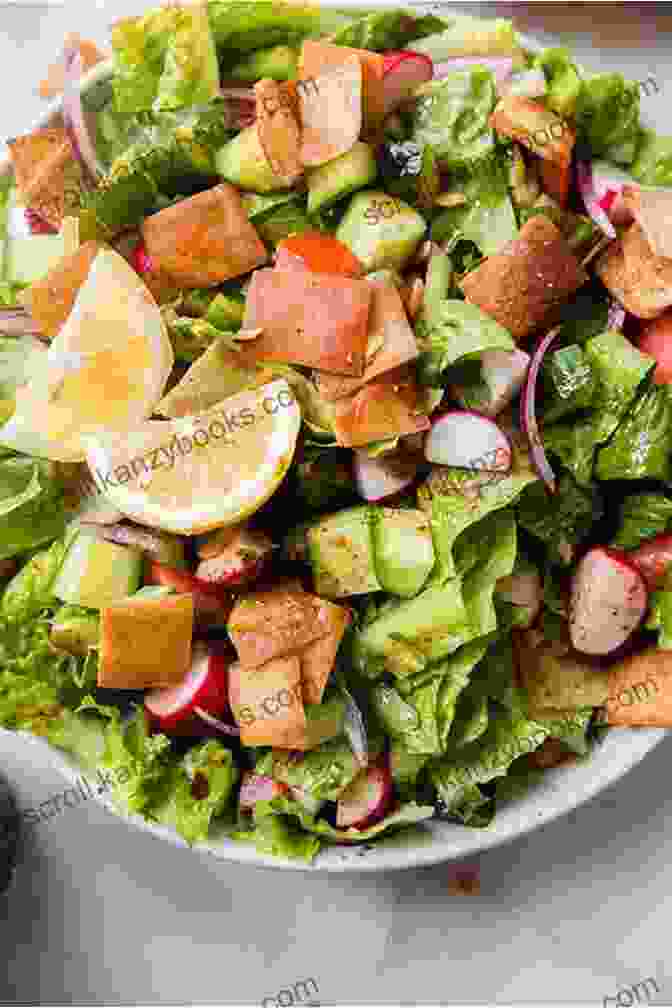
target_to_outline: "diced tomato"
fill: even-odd
[[[359,259],[341,242],[334,237],[317,231],[310,231],[288,237],[278,244],[276,256],[276,267],[283,269],[298,268],[308,270],[312,272],[350,277],[358,277],[362,275],[363,267]]]
[[[654,357],[658,363],[654,373],[654,383],[659,384],[672,384],[672,311],[669,311],[645,325],[639,340],[639,347],[641,351]]]

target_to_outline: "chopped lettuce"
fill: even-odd
[[[409,43],[441,31],[449,27],[448,22],[432,15],[419,16],[404,8],[373,11],[358,18],[335,33],[330,40],[334,44],[380,52],[413,48]]]
[[[603,157],[625,166],[630,165],[635,158],[639,141],[640,92],[637,82],[626,80],[621,73],[614,72],[593,74],[585,79],[576,99],[575,116],[579,140],[587,146],[593,157]]]
[[[207,840],[212,819],[222,815],[230,801],[238,775],[232,752],[216,740],[209,740],[190,749],[172,772],[166,802],[153,811],[153,817],[160,823],[174,827],[188,843],[203,842]]]
[[[587,535],[593,523],[601,517],[603,509],[600,493],[593,487],[580,487],[568,472],[560,476],[556,492],[551,497],[542,483],[537,482],[527,487],[521,495],[517,507],[518,521],[523,528],[546,545],[554,562],[566,566],[574,557],[574,549]]]
[[[612,329],[591,338],[585,345],[585,351],[596,377],[597,387],[592,406],[595,418],[597,442],[607,439],[613,432],[634,398],[638,388],[655,364],[654,358],[640,351],[620,332]]]
[[[277,45],[298,45],[307,37],[332,34],[351,22],[356,13],[307,3],[295,3],[284,0],[208,0],[208,15],[220,62],[225,66],[236,63],[240,58],[240,54]]]
[[[496,90],[493,74],[484,68],[476,67],[470,70],[453,71],[440,80],[430,81],[416,89],[417,98],[413,114],[412,140],[421,145],[430,144],[439,160],[446,168],[458,168],[471,163],[493,152],[495,147],[495,134],[488,121],[496,103]]]
[[[435,241],[444,241],[448,238],[455,243],[462,238],[473,242],[484,256],[493,255],[500,251],[503,245],[517,237],[518,229],[507,182],[505,166],[501,157],[492,156],[476,162],[469,171],[456,173],[452,180],[452,187],[466,197],[466,204],[445,210],[432,222],[432,235]]]
[[[651,129],[645,129],[641,131],[637,156],[631,168],[632,176],[644,185],[660,186],[667,187],[672,186],[672,136],[661,136]]]
[[[320,801],[330,800],[334,801],[353,780],[360,768],[346,737],[339,737],[323,743],[316,748],[297,756],[283,751],[273,752],[273,777],[290,787],[299,788],[313,799]]]
[[[635,401],[609,443],[598,451],[596,465],[596,475],[599,480],[613,480],[656,479],[668,482],[672,477],[672,399],[668,385],[652,385]]]
[[[627,495],[620,505],[620,524],[613,541],[613,545],[626,550],[636,549],[642,543],[666,531],[672,521],[672,501],[660,493],[645,493]]]
[[[56,476],[54,464],[21,456],[0,459],[0,560],[10,557],[45,544],[63,535],[66,525],[66,514],[62,487]]]
[[[422,342],[422,349],[418,365],[419,380],[425,384],[439,386],[443,384],[445,370],[464,358],[472,358],[486,351],[496,349],[515,350],[515,343],[509,332],[483,312],[478,306],[455,299],[443,300],[431,318],[427,318],[427,329]]]
[[[551,355],[545,374],[551,387],[552,391],[544,407],[544,423],[552,423],[561,418],[577,411],[588,408],[591,404],[595,393],[596,381],[592,366],[589,359],[581,347],[574,343],[554,351]]]
[[[569,471],[580,486],[589,486],[592,480],[595,456],[595,425],[593,419],[581,420],[575,418],[563,423],[558,423],[543,428],[543,442],[546,451],[556,457],[564,467]]]
[[[656,591],[651,595],[649,612],[646,623],[646,628],[653,631],[658,631],[658,648],[662,650],[672,650],[672,591],[665,589]]]
[[[112,42],[116,72],[113,83],[116,113],[126,121],[132,121],[138,114],[178,109],[207,102],[219,94],[219,74],[216,54],[205,5],[199,2],[190,6],[157,8],[139,17],[119,20],[112,28]]]
[[[547,83],[547,92],[544,100],[561,118],[570,119],[574,117],[577,102],[582,86],[581,79],[570,53],[566,48],[552,47],[544,50],[537,56],[534,65],[543,70]]]

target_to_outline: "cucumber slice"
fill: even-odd
[[[319,704],[310,704],[305,706],[306,724],[306,749],[313,749],[325,742],[340,735],[343,729],[345,714],[345,702],[341,696],[333,696]]]
[[[225,180],[240,188],[262,193],[286,189],[286,183],[274,173],[265,155],[260,143],[256,126],[251,125],[239,133],[219,150],[215,156],[216,172]]]
[[[143,563],[143,555],[141,551],[132,547],[118,545],[99,538],[93,530],[81,529],[76,532],[54,585],[53,592],[61,601],[94,609],[98,609],[133,594],[140,585]]]
[[[362,262],[367,273],[384,268],[401,270],[415,252],[427,229],[427,224],[423,216],[406,202],[383,191],[367,190],[354,196],[336,231],[336,237],[352,251]]]
[[[336,598],[352,595],[364,594],[381,589],[375,570],[373,551],[371,509],[365,505],[340,511],[324,518],[307,532],[308,552],[312,566],[316,593],[327,598]]]
[[[373,149],[369,144],[358,141],[349,151],[336,159],[307,172],[306,177],[309,192],[308,199],[308,213],[315,213],[358,189],[364,188],[375,181],[377,174],[377,164]]]
[[[416,596],[425,583],[435,563],[435,557],[429,519],[424,512],[414,509],[381,508],[374,516],[372,533],[373,539],[375,570],[381,587],[388,592],[406,598]]]
[[[50,633],[50,643],[56,648],[77,656],[86,657],[90,648],[98,647],[100,636],[100,623],[97,614],[89,612],[76,606],[64,605],[56,613],[53,620]]]
[[[6,265],[8,282],[12,284],[30,284],[43,278],[49,271],[65,254],[65,240],[61,233],[11,237],[7,239]]]

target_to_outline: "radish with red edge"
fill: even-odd
[[[146,250],[145,243],[141,240],[135,246],[131,254],[130,263],[133,268],[141,277],[154,271],[153,263]]]
[[[586,553],[579,563],[573,579],[570,603],[570,638],[575,649],[589,655],[607,655],[618,649],[640,625],[647,609],[647,590],[643,577],[625,553],[597,546]]]
[[[277,797],[287,794],[289,790],[286,784],[276,781],[272,777],[256,774],[251,771],[247,771],[243,774],[239,796],[239,808],[244,811],[253,811],[257,803],[261,801],[270,801]]]
[[[391,809],[394,797],[393,782],[389,767],[386,762],[362,770],[340,796],[337,803],[336,824],[337,828],[364,829],[373,825],[383,819]]]
[[[629,175],[612,163],[602,160],[595,160],[589,163],[592,179],[592,188],[600,208],[606,212],[613,225],[623,225],[632,221],[633,217],[631,210],[625,206],[622,197],[625,186],[637,186],[637,182]]]
[[[557,328],[547,333],[540,341],[530,361],[520,402],[520,419],[521,427],[529,443],[531,460],[539,476],[544,482],[552,494],[556,491],[556,479],[545,452],[539,431],[536,415],[536,398],[537,386],[541,365],[547,352],[561,330]]]
[[[390,113],[405,99],[409,97],[418,86],[431,80],[433,76],[434,69],[432,60],[428,56],[409,50],[392,51],[384,52],[384,60],[383,79],[386,114]]]
[[[57,233],[56,229],[44,218],[38,212],[28,206],[23,212],[28,229],[30,234],[53,234]]]
[[[273,550],[273,544],[270,538],[262,532],[241,525],[230,528],[222,528],[198,540],[197,552],[200,561],[195,573],[195,578],[207,588],[216,587],[235,588],[247,585],[259,578],[264,572]]]
[[[232,596],[216,586],[207,584],[195,578],[191,573],[162,564],[152,560],[149,564],[147,580],[150,584],[167,586],[179,593],[188,593],[193,595],[196,624],[199,629],[217,626],[225,627],[234,603]]]
[[[360,496],[368,502],[379,502],[395,496],[410,487],[416,478],[420,463],[418,459],[407,455],[395,452],[373,458],[364,451],[354,451],[353,465],[356,488]]]
[[[451,467],[498,472],[509,472],[512,461],[512,451],[510,441],[493,420],[482,414],[466,410],[447,412],[435,420],[425,439],[425,458],[432,463]]]
[[[665,582],[667,573],[672,569],[672,534],[661,534],[645,542],[632,552],[628,553],[628,561],[641,573],[650,591],[663,587]]]
[[[218,718],[228,710],[228,667],[230,663],[226,657],[212,648],[198,643],[193,650],[191,665],[183,681],[176,686],[151,690],[145,695],[145,708],[164,734],[184,734],[187,728],[190,734],[200,711]],[[239,730],[231,723],[226,734],[237,735]]]

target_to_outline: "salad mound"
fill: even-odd
[[[672,141],[640,126],[638,85],[615,73],[589,74],[563,48],[526,52],[510,21],[422,16],[400,9],[363,12],[265,0],[210,0],[161,8],[114,25],[110,99],[91,116],[77,85],[87,47],[73,36],[49,87],[64,83],[63,122],[9,141],[13,170],[1,187],[0,390],[0,725],[42,736],[89,767],[113,770],[118,808],[173,827],[191,844],[227,836],[271,855],[311,860],[323,844],[357,844],[433,819],[486,828],[501,802],[521,793],[551,767],[587,757],[610,726],[671,725],[672,530]]]

